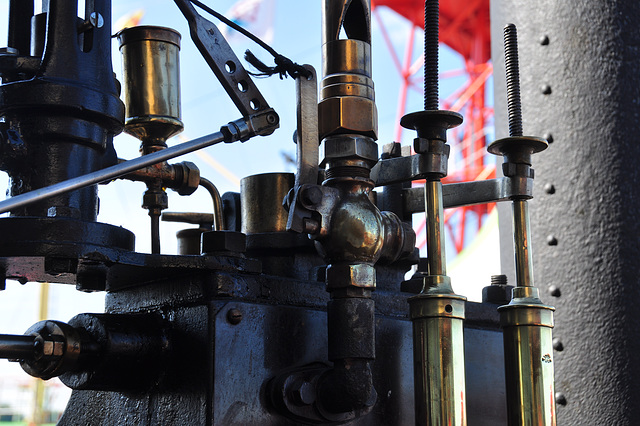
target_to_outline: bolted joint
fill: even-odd
[[[57,376],[73,369],[77,366],[81,347],[80,336],[74,328],[63,322],[46,320],[38,322],[28,329],[25,335],[30,335],[35,336],[35,343],[34,347],[36,351],[34,359],[21,361],[21,366],[29,375],[47,380]]]
[[[338,289],[351,287],[368,288],[375,288],[376,284],[376,272],[374,266],[371,264],[360,263],[362,264],[332,264],[327,267],[326,272],[326,279],[327,291],[333,291]]]
[[[341,159],[356,159],[363,160],[371,168],[378,160],[378,147],[374,140],[368,137],[356,135],[340,135],[325,138],[323,142],[324,150],[324,157],[320,164],[323,168],[329,162]]]
[[[198,167],[194,163],[185,161],[171,166],[175,169],[175,179],[169,186],[181,196],[190,195],[196,191],[200,183],[200,172]]]

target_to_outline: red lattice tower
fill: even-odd
[[[441,99],[441,109],[462,113],[465,124],[453,130],[450,140],[452,151],[449,166],[449,174],[443,182],[448,183],[488,179],[495,177],[495,161],[485,162],[487,124],[492,122],[493,108],[485,105],[485,85],[492,73],[490,39],[489,0],[440,0],[440,41],[461,55],[464,61],[464,69],[441,72],[441,79],[465,74],[467,78],[465,83],[445,99]],[[405,113],[408,90],[413,89],[421,93],[423,78],[420,72],[424,63],[424,56],[414,59],[414,39],[417,28],[424,29],[424,0],[372,0],[373,12],[402,81],[398,102],[396,124]],[[494,204],[486,204],[445,210],[445,225],[457,253],[463,249],[482,226],[484,217],[493,209]],[[405,47],[404,60],[401,62],[388,34],[383,19],[376,9],[383,6],[389,8],[409,21],[409,31]],[[425,223],[423,218],[416,226],[418,245],[421,249],[425,244],[424,229]],[[401,141],[403,128],[397,124],[394,140]]]

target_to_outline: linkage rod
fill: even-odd
[[[35,344],[35,337],[30,335],[0,335],[0,358],[13,359],[33,359],[36,351]]]
[[[0,214],[21,207],[58,195],[116,178],[139,169],[189,153],[225,141],[225,135],[221,132],[217,132],[193,140],[149,154],[97,171],[23,194],[15,196],[0,203]]]

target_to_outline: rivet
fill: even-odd
[[[547,239],[547,244],[551,246],[555,246],[558,245],[558,241],[556,237],[552,235],[548,235],[546,241]]]
[[[561,296],[561,292],[559,288],[557,286],[553,285],[551,285],[548,289],[549,294],[554,297],[559,297]]]
[[[549,43],[549,37],[546,35],[544,35],[539,38],[539,43],[544,46],[548,45]]]
[[[556,190],[554,185],[550,183],[548,183],[544,185],[544,191],[548,194],[554,194]]]
[[[556,403],[563,406],[567,404],[567,400],[563,393],[559,392],[556,392],[555,397],[555,398]]]
[[[551,85],[545,84],[541,86],[541,90],[542,94],[543,94],[547,95],[552,93]]]
[[[227,319],[231,324],[235,325],[239,324],[242,320],[243,316],[242,312],[238,309],[233,308],[235,309],[230,309],[227,313]]]
[[[562,343],[560,339],[558,338],[553,338],[552,343],[553,349],[559,352],[563,351],[564,348]]]
[[[552,134],[548,132],[544,134],[543,137],[550,144],[554,142],[554,139]]]

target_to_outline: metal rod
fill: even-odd
[[[164,161],[225,141],[225,135],[221,132],[217,132],[190,141],[149,154],[94,172],[58,183],[47,187],[34,190],[27,193],[15,196],[7,200],[0,202],[0,214],[58,195],[116,178],[144,167]]]
[[[149,215],[151,220],[151,254],[160,254],[160,213],[157,211],[149,211]]]
[[[217,231],[223,230],[225,229],[223,209],[222,206],[222,201],[219,192],[217,188],[212,182],[205,178],[200,177],[200,185],[207,190],[210,194],[212,199],[213,205],[213,229]]]
[[[28,335],[0,335],[0,358],[13,359],[18,359],[22,360],[27,359],[32,359],[35,355],[35,337]]]
[[[443,206],[442,199],[442,184],[440,180],[428,180],[425,184],[425,211],[427,215],[426,220],[427,248],[427,253],[429,269],[429,275],[446,275],[446,264],[445,243]]]
[[[513,200],[513,224],[515,253],[516,281],[518,287],[529,287],[534,285],[533,275],[532,256],[529,243],[530,227],[528,204],[526,200]]]

